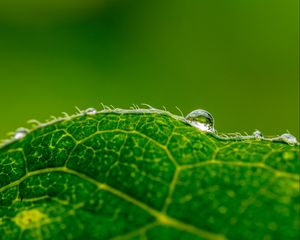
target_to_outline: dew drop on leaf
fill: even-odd
[[[208,132],[215,132],[214,127],[214,119],[212,115],[208,112],[206,110],[198,109],[199,110],[195,110],[190,113],[185,117],[186,121],[192,125],[193,126],[203,131]]]
[[[264,137],[262,133],[258,130],[254,131],[252,135],[253,135],[254,138],[258,138],[259,139]]]
[[[84,113],[88,115],[92,115],[97,113],[97,110],[93,108],[89,108],[85,110]]]
[[[26,136],[27,133],[29,133],[29,130],[25,128],[18,128],[15,133],[14,138],[15,139],[20,139]]]
[[[296,144],[298,142],[296,138],[296,137],[291,134],[287,133],[283,134],[279,137],[279,138],[285,142],[289,144]]]

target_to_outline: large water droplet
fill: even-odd
[[[84,113],[88,115],[92,115],[97,113],[97,110],[93,108],[89,108],[85,110]]]
[[[264,137],[262,133],[258,130],[257,130],[255,131],[254,131],[252,135],[254,138],[258,138],[259,139]]]
[[[29,130],[25,128],[18,128],[15,133],[14,138],[15,139],[20,139],[26,136],[27,133],[28,135],[29,131]]]
[[[190,113],[185,117],[186,121],[195,127],[203,131],[208,132],[215,132],[214,125],[214,119],[212,115],[208,112],[206,110],[198,109],[199,110],[195,110]]]
[[[289,144],[293,144],[291,145],[298,143],[298,142],[295,136],[292,135],[288,133],[284,133],[286,134],[282,134],[279,138],[285,142]]]

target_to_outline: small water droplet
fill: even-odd
[[[29,132],[29,130],[25,128],[18,128],[15,133],[14,138],[15,139],[20,139],[26,136]]]
[[[88,115],[92,115],[97,113],[97,110],[93,108],[89,108],[85,110],[84,113]]]
[[[297,143],[298,142],[296,138],[296,137],[291,134],[287,133],[283,134],[279,137],[279,138],[285,142],[289,144],[293,144],[292,145]]]
[[[195,127],[203,131],[208,132],[215,132],[214,125],[214,119],[212,115],[208,112],[206,110],[198,109],[199,110],[195,110],[188,114],[185,118],[187,121],[189,123]]]
[[[254,131],[252,135],[253,135],[254,138],[258,138],[259,139],[264,137],[262,133],[258,130]]]

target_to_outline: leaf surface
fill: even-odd
[[[12,142],[0,148],[0,239],[184,239],[299,239],[299,146],[292,146],[285,143],[256,139],[222,139],[212,134],[202,132],[186,123],[180,118],[162,111],[144,111],[106,111],[88,115],[80,115],[56,121],[33,130],[22,139]]]

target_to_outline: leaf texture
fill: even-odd
[[[212,134],[202,132],[186,123],[180,118],[162,111],[148,111],[105,111],[90,115],[80,115],[56,121],[37,128],[21,139],[10,143],[0,148],[0,239],[184,239],[260,239],[264,240],[279,239],[299,239],[299,146],[292,146],[285,143],[256,139],[222,139]]]

